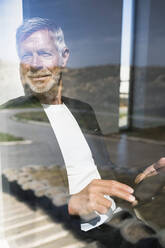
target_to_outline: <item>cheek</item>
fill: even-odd
[[[60,74],[61,72],[61,67],[57,66],[56,66],[49,68],[49,70],[54,76],[55,74],[55,76]]]
[[[27,65],[21,64],[20,67],[20,75],[22,80],[25,79],[26,76],[28,71],[29,71],[29,67]]]
[[[43,59],[42,61],[43,67],[51,68],[58,67],[60,65],[60,61],[59,56],[54,56],[53,58],[49,59]]]

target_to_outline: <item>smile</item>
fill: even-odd
[[[29,76],[29,78],[36,81],[39,80],[45,80],[46,78],[51,76],[51,74],[47,74],[45,75],[39,75],[33,76]]]

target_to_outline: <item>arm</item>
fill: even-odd
[[[85,145],[78,149],[80,152],[77,160],[75,162],[75,153],[73,153],[74,157],[74,163],[66,163],[66,167],[68,176],[69,188],[71,196],[68,205],[68,210],[71,215],[81,215],[79,216],[87,215],[96,211],[101,214],[103,214],[107,212],[111,206],[112,202],[111,200],[107,200],[104,196],[116,196],[131,202],[135,199],[132,195],[133,191],[128,185],[121,184],[116,181],[112,180],[101,180],[96,165],[105,166],[109,166],[109,155],[102,140],[103,137],[99,126],[93,110],[88,104],[83,103],[79,101],[69,101],[72,103],[71,110],[74,117],[78,123],[80,128],[83,133],[83,137],[77,142],[77,146],[80,146],[80,142],[85,142]],[[72,144],[75,133],[75,126],[74,128],[74,134],[72,138]],[[78,133],[77,131],[76,137],[78,137]],[[77,151],[76,154],[77,157]]]

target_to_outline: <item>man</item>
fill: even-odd
[[[113,180],[101,180],[96,166],[99,162],[103,164],[109,163],[104,146],[100,141],[99,145],[89,141],[86,136],[90,133],[94,132],[101,136],[101,131],[99,127],[92,108],[87,104],[79,101],[67,98],[62,96],[62,69],[66,66],[69,56],[69,51],[65,43],[63,33],[61,29],[56,27],[54,23],[46,19],[38,18],[33,18],[24,22],[17,31],[17,49],[20,60],[20,72],[22,84],[24,88],[26,97],[22,97],[8,103],[9,105],[14,103],[15,106],[21,102],[32,101],[38,101],[42,105],[57,139],[66,167],[69,181],[69,188],[71,196],[68,205],[68,210],[71,215],[86,215],[96,211],[100,214],[105,214],[112,205],[112,200],[104,196],[115,196],[132,203],[136,199],[133,195],[133,189],[129,186]]]

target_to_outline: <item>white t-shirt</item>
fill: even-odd
[[[65,104],[53,105],[47,105],[43,104],[43,107],[46,113],[55,134],[63,156],[68,176],[69,188],[70,194],[74,194],[79,192],[86,186],[94,179],[100,179],[99,173],[93,159],[91,151],[87,142],[76,120],[70,111]]]

